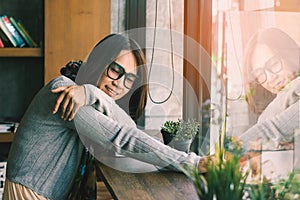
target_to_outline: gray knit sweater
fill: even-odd
[[[267,107],[264,111],[259,118],[258,123],[256,124],[241,135],[243,142],[243,147],[245,150],[249,150],[249,145],[250,141],[255,141],[260,138],[262,140],[261,144],[267,148],[276,148],[279,142],[290,142],[299,130],[300,124],[299,118],[300,98],[300,76],[292,81],[287,85],[278,93],[276,97]]]
[[[193,168],[198,166],[200,157],[192,152],[188,154],[174,149],[163,144],[137,128],[133,120],[110,97],[96,87],[88,84],[84,85],[86,94],[86,106],[81,107],[72,121],[65,121],[60,118],[61,113],[52,114],[52,110],[55,102],[58,95],[51,93],[51,89],[67,85],[74,85],[75,83],[66,77],[60,76],[41,89],[32,102],[25,114],[21,122],[17,132],[9,154],[7,170],[7,177],[10,181],[21,184],[31,189],[41,195],[47,198],[60,200],[65,199],[70,190],[71,185],[78,168],[83,148],[83,144],[88,147],[93,144],[93,149],[97,149],[98,145],[108,148],[126,156],[158,166],[182,171],[188,168],[185,167]],[[96,159],[101,160],[101,151],[100,154],[95,154]]]
[[[82,153],[83,145],[78,136],[74,121],[65,121],[60,118],[60,112],[54,115],[52,111],[58,95],[51,93],[50,90],[61,86],[76,84],[65,76],[60,76],[52,81],[40,90],[31,103],[22,120],[16,134],[9,154],[7,170],[7,178],[11,181],[21,184],[33,190],[39,194],[50,199],[64,199],[68,193],[78,167]],[[100,111],[110,115],[111,111],[109,107],[113,105],[114,101],[104,94],[102,101],[105,105],[99,103],[91,90],[95,89],[90,85],[85,85],[86,89],[87,104],[93,104],[98,107]],[[135,126],[133,122],[124,112],[122,121],[132,126]],[[120,115],[110,116],[116,118]]]

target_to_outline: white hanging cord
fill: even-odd
[[[149,86],[149,97],[152,102],[156,104],[160,104],[164,103],[169,100],[173,92],[174,86],[174,78],[175,74],[174,63],[173,46],[172,27],[172,18],[171,14],[172,10],[171,4],[171,0],[169,0],[169,26],[170,34],[171,52],[171,57],[172,75],[172,81],[171,90],[167,98],[161,101],[157,101],[152,98]],[[158,4],[157,0],[155,0],[155,19],[154,32],[152,49],[151,62],[150,60],[149,75],[148,74],[149,79],[147,80],[150,80],[150,74],[151,74],[154,57],[154,52],[156,37],[157,20]],[[148,85],[150,85],[150,82],[148,82]]]

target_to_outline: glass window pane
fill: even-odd
[[[167,120],[177,120],[178,118],[182,118],[182,108],[183,82],[182,78],[183,66],[183,15],[184,0],[161,1],[153,0],[147,0],[146,17],[146,23],[147,27],[146,36],[146,54],[149,70],[149,96],[146,109],[145,124],[145,129],[160,129],[161,125]],[[172,31],[169,30],[171,25]]]
[[[292,88],[296,79],[299,74],[300,16],[299,11],[300,9],[296,1],[270,0],[261,1],[257,0],[246,0],[240,1],[236,0],[222,1],[214,0],[213,13],[213,33],[216,39],[213,43],[213,51],[219,70],[223,72],[222,76],[226,77],[227,97],[227,135],[242,136],[245,132],[252,134],[249,140],[249,149],[260,151],[260,153],[249,160],[256,166],[252,171],[251,178],[256,179],[260,179],[264,176],[272,180],[284,177],[295,167],[300,168],[299,162],[296,158],[298,157],[299,147],[299,124],[296,124],[294,130],[281,132],[286,124],[292,123],[292,121],[286,121],[285,125],[279,125],[282,121],[281,114],[292,105],[292,101],[283,103],[281,96],[288,98]],[[277,134],[273,139],[264,140],[262,124],[265,124],[268,131],[269,136]],[[267,123],[277,119],[276,123]],[[255,127],[261,127],[257,130]]]

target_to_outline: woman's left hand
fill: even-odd
[[[62,110],[61,118],[65,120],[72,120],[75,116],[75,115],[81,106],[85,105],[86,98],[84,86],[72,85],[74,86],[64,86],[51,90],[52,93],[61,93],[57,99],[53,110],[53,114],[55,114],[58,110],[60,106]]]

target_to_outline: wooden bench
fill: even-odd
[[[100,176],[105,184],[113,199],[126,200],[136,200],[134,199],[151,200],[198,200],[197,194],[192,181],[186,177],[183,173],[167,171],[160,171],[153,166],[130,158],[115,158],[109,157],[110,162],[114,164],[119,170],[113,169],[116,167],[110,167],[101,163],[97,164]],[[105,198],[99,197],[100,200]]]

